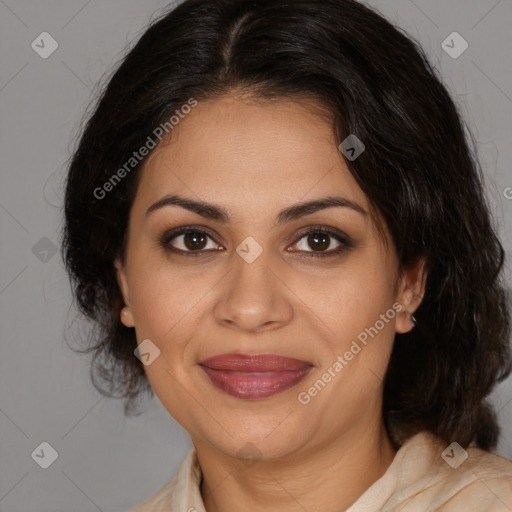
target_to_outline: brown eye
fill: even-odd
[[[307,237],[307,242],[312,249],[316,250],[323,251],[327,250],[330,244],[330,236],[323,233],[315,233]]]
[[[181,228],[167,233],[161,238],[160,243],[161,245],[166,251],[178,253],[195,253],[199,254],[213,250],[218,250],[219,246],[214,242],[212,237],[207,233],[199,229]],[[210,246],[207,245],[210,241]]]
[[[302,234],[298,241],[294,245],[297,252],[302,253],[307,256],[333,256],[341,253],[353,247],[352,243],[348,237],[326,228],[317,228]]]
[[[319,252],[331,251],[338,248],[338,246],[343,245],[342,240],[336,240],[337,236],[332,233],[326,233],[319,231],[316,231],[304,234],[296,244],[298,250],[303,251],[312,252],[310,251]]]
[[[207,238],[204,234],[196,232],[192,232],[182,235],[184,244],[188,249],[192,250],[197,249],[199,250],[204,249]]]

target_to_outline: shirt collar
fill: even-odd
[[[171,494],[171,510],[187,512],[206,512],[206,510],[200,493],[202,477],[202,473],[194,448],[188,454],[182,463],[175,478],[175,485]]]

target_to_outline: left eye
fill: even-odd
[[[317,231],[311,231],[302,235],[298,242],[294,244],[299,251],[318,253],[332,253],[337,252],[349,245],[348,241],[343,239],[342,237],[335,233],[328,231],[315,230]],[[308,250],[309,247],[313,250]]]

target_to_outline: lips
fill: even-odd
[[[291,358],[269,354],[255,355],[233,354],[224,354],[201,361],[199,365],[216,387],[229,394],[238,398],[251,399],[256,399],[268,397],[274,395],[292,387],[302,380],[310,371],[314,367],[311,363]]]

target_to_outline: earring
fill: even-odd
[[[121,317],[123,317],[128,313],[127,308],[126,306],[122,308],[121,313]]]
[[[415,327],[417,322],[415,317],[413,313],[409,311],[406,311],[409,316],[411,322],[413,326],[413,328]]]

